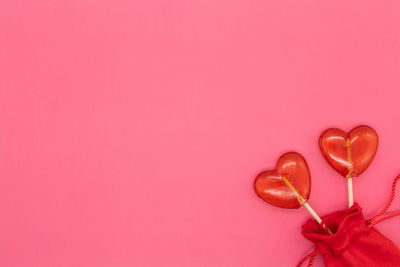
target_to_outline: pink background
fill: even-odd
[[[140,1],[118,0],[42,1],[2,0],[0,6],[0,266],[14,267],[86,266],[191,267],[237,267],[294,266],[300,258],[312,250],[312,244],[301,236],[300,227],[309,216],[305,210],[283,210],[268,205],[257,198],[252,189],[254,176],[262,169],[273,168],[277,159],[283,152],[294,150],[303,154],[309,162],[313,179],[310,203],[321,215],[347,206],[346,182],[329,167],[320,154],[317,144],[319,134],[328,127],[335,126],[348,130],[361,123],[366,123],[378,130],[381,140],[376,159],[364,175],[354,181],[356,200],[363,206],[367,217],[377,212],[387,200],[393,178],[400,170],[400,1],[307,1],[285,0]],[[400,245],[399,217],[376,227]],[[400,208],[400,201],[395,201],[394,208]],[[319,256],[315,266],[322,266]]]

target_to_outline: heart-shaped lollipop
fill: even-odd
[[[322,154],[331,166],[344,177],[356,177],[363,173],[368,167],[374,158],[378,147],[378,136],[375,130],[367,126],[359,126],[347,133],[339,129],[333,128],[327,130],[322,133],[319,140],[319,144]]]
[[[277,162],[275,170],[265,171],[259,174],[256,179],[254,185],[255,190],[258,196],[265,201],[270,204],[278,207],[292,209],[296,209],[300,207],[309,199],[311,183],[310,176],[310,172],[307,164],[304,158],[299,154],[295,152],[290,152],[281,156]]]
[[[308,166],[304,158],[299,154],[295,152],[290,152],[281,156],[277,162],[275,170],[265,171],[258,175],[254,183],[254,187],[257,195],[266,202],[270,204],[281,208],[294,209],[301,207],[303,205],[319,224],[321,224],[328,233],[332,235],[332,231],[322,222],[322,220],[307,202],[310,194],[311,180]]]

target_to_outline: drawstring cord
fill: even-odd
[[[308,260],[309,260],[308,265],[308,267],[311,267],[313,264],[317,255],[317,250],[314,250],[314,251],[305,256],[298,264],[297,267],[301,267],[303,264],[304,263]]]
[[[394,180],[392,186],[392,191],[389,200],[386,204],[384,208],[374,216],[368,220],[367,220],[366,224],[370,226],[371,227],[390,218],[400,215],[400,211],[394,212],[390,214],[383,217],[381,217],[390,207],[393,201],[395,196],[397,183],[398,183],[400,179],[400,175],[398,175]]]
[[[400,175],[398,175],[393,181],[391,194],[389,200],[381,211],[380,211],[374,216],[368,220],[367,219],[366,224],[372,227],[377,224],[393,217],[400,215],[400,211],[394,212],[388,215],[381,217],[390,207],[393,201],[395,196],[397,183],[398,183],[400,179]],[[315,250],[307,255],[298,263],[297,267],[301,267],[307,260],[309,260],[308,265],[308,267],[311,267],[313,264],[317,255],[317,249],[315,249]]]

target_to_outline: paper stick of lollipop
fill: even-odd
[[[354,204],[353,187],[353,177],[357,177],[365,171],[371,163],[375,156],[378,146],[378,136],[375,130],[368,126],[358,126],[347,133],[337,128],[332,128],[328,129],[321,134],[319,141],[319,146],[322,154],[331,166],[345,178],[347,178],[349,207],[350,207]]]
[[[278,161],[275,170],[261,172],[256,178],[254,185],[255,190],[257,195],[266,202],[272,205],[283,208],[292,209],[296,209],[304,206],[318,223],[322,225],[322,220],[307,202],[310,196],[311,178],[308,166],[304,158],[299,154],[295,152],[290,152],[281,156]],[[331,234],[332,234],[330,230],[326,229]]]

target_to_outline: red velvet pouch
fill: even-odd
[[[323,224],[333,232],[333,236],[329,234],[322,225],[318,224],[315,220],[308,220],[303,226],[302,233],[306,238],[314,243],[316,247],[315,251],[308,255],[300,262],[298,266],[310,259],[308,266],[312,266],[315,257],[318,253],[322,255],[324,262],[327,267],[360,267],[364,266],[379,267],[389,267],[400,266],[400,248],[389,239],[376,230],[373,226],[378,223],[389,218],[400,214],[396,212],[380,218],[390,206],[393,200],[395,187],[400,177],[397,177],[394,182],[392,194],[391,198],[383,210],[369,220],[365,220],[360,206],[356,203],[350,208],[345,210],[334,212],[323,217],[322,216]]]

